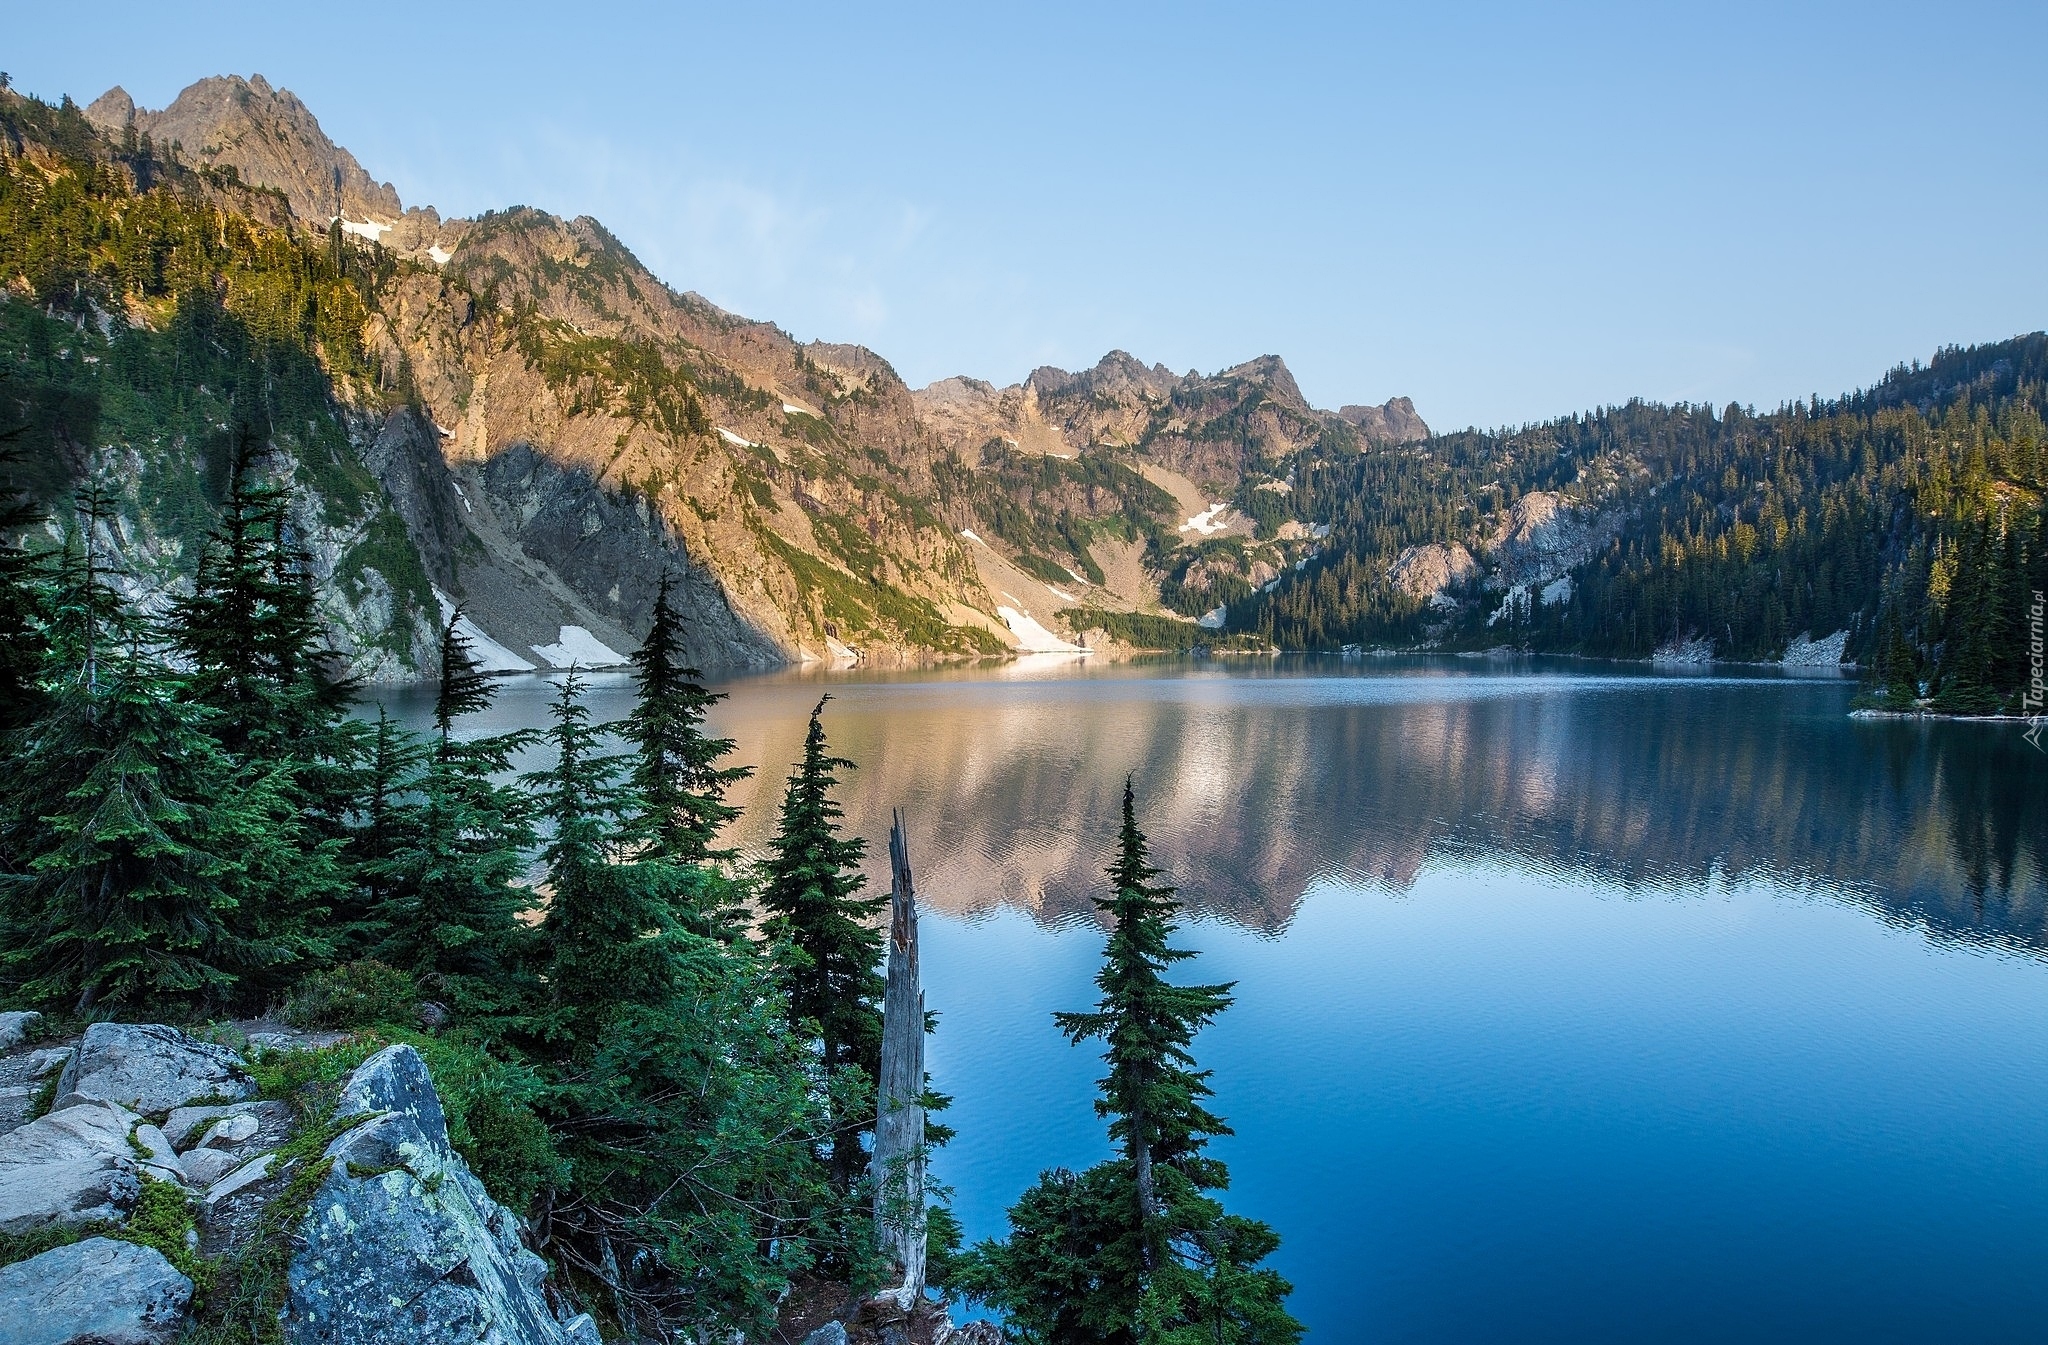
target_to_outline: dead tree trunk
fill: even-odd
[[[926,1268],[924,1057],[926,1019],[918,962],[918,915],[901,811],[894,813],[890,842],[892,865],[892,913],[887,963],[873,1167],[875,1182],[875,1223],[884,1248],[903,1269],[902,1284],[884,1292],[908,1313],[922,1297]]]

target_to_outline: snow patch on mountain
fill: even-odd
[[[630,662],[628,658],[611,649],[581,625],[564,625],[559,628],[558,641],[551,644],[530,646],[537,655],[553,667],[562,668],[573,666],[587,668],[620,666]]]

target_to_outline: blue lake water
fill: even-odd
[[[1000,1232],[1004,1207],[1046,1166],[1093,1163],[1109,1151],[1090,1104],[1100,1062],[1057,1036],[1049,1014],[1088,1006],[1103,936],[1092,915],[1128,772],[1157,860],[1181,887],[1202,980],[1235,979],[1237,1003],[1196,1045],[1236,1133],[1215,1146],[1234,1172],[1229,1206],[1272,1223],[1285,1240],[1274,1262],[1297,1286],[1291,1305],[1317,1342],[2042,1340],[2048,1329],[2048,762],[2009,726],[1852,722],[1846,682],[1765,675],[1663,676],[1639,668],[1541,661],[1307,659],[1009,667],[985,672],[765,677],[735,682],[713,722],[762,773],[740,792],[742,846],[764,840],[809,708],[826,689],[833,748],[860,764],[842,790],[849,825],[869,838],[875,882],[891,807],[906,810],[925,915],[926,999],[942,1016],[929,1061],[960,1135],[936,1163],[971,1237]],[[537,723],[550,684],[512,679],[489,724]],[[623,677],[600,674],[592,691],[599,714],[622,713],[631,697]],[[390,702],[417,717],[418,692]]]

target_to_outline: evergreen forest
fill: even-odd
[[[2048,336],[2036,334],[1996,344],[1943,350],[1927,364],[1897,367],[1871,390],[1771,411],[1636,402],[1503,432],[1462,431],[1384,450],[1316,446],[1293,461],[1295,513],[1331,526],[1322,554],[1271,589],[1230,607],[1228,629],[1286,649],[1519,647],[1531,651],[1639,659],[1686,640],[1708,640],[1717,658],[1775,662],[1797,637],[1847,632],[1845,657],[1864,669],[1875,704],[1969,714],[2019,710],[2027,679],[2028,615],[2048,585],[2048,428]],[[1532,492],[1553,492],[1582,524],[1586,554],[1562,573],[1570,583],[1513,601],[1473,576],[1432,603],[1386,581],[1405,549],[1432,544],[1484,546],[1484,527]]]

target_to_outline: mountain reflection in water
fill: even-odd
[[[1142,823],[1188,905],[1266,934],[1285,931],[1306,891],[1321,879],[1405,891],[1429,862],[1496,863],[1598,883],[1625,894],[1693,891],[1712,881],[1758,881],[1830,893],[1946,937],[2040,947],[2048,936],[2048,759],[2024,744],[2016,725],[1849,720],[1850,681],[1752,673],[1674,677],[1626,666],[1563,662],[1404,658],[1355,661],[1302,658],[1091,666],[1068,661],[901,675],[788,674],[732,681],[712,724],[758,772],[729,796],[746,810],[732,839],[757,853],[773,830],[784,774],[799,755],[805,714],[824,691],[835,697],[826,719],[834,750],[858,763],[841,784],[848,826],[878,845],[893,807],[907,811],[923,894],[935,908],[959,915],[1013,905],[1050,924],[1091,916],[1125,774],[1136,775]],[[544,723],[550,680],[509,679],[479,730]],[[632,704],[628,678],[595,675],[592,707],[599,716],[622,715]],[[431,701],[415,689],[388,698],[407,720],[423,721]]]
[[[2041,945],[2048,936],[2048,759],[2026,746],[2015,725],[1851,721],[1846,714],[1854,686],[1839,679],[1589,673],[1491,661],[1302,659],[1249,665],[1129,665],[1051,680],[925,677],[883,681],[764,679],[738,684],[719,722],[746,761],[765,764],[745,795],[738,840],[751,850],[770,835],[784,768],[800,751],[803,713],[824,688],[836,697],[827,719],[835,749],[860,764],[842,788],[849,824],[864,835],[883,835],[892,806],[907,810],[931,903],[956,914],[1011,903],[1053,923],[1087,912],[1113,841],[1118,793],[1126,772],[1136,775],[1143,825],[1190,906],[1270,934],[1286,929],[1305,891],[1320,878],[1406,890],[1429,860],[1491,861],[1593,880],[1626,893],[1696,889],[1713,879],[1827,889],[1946,936]]]

